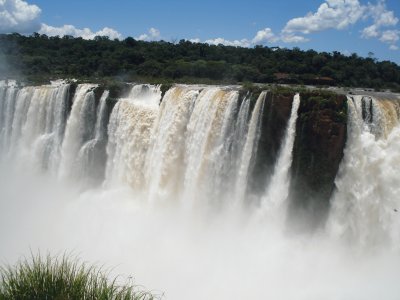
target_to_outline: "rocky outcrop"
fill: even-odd
[[[347,106],[346,96],[325,92],[315,91],[301,94],[301,103],[299,109],[299,115],[296,126],[296,137],[293,150],[293,160],[291,172],[292,176],[290,195],[289,220],[300,221],[295,222],[296,226],[302,226],[314,228],[325,220],[326,214],[329,208],[329,200],[334,190],[334,181],[341,161],[346,140]]]

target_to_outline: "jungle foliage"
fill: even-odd
[[[328,85],[382,89],[400,90],[400,66],[390,61],[378,61],[371,55],[366,59],[355,54],[348,56],[335,51],[331,53],[323,52],[319,53],[313,50],[303,51],[298,48],[288,49],[284,48],[257,46],[250,48],[195,43],[185,40],[174,43],[164,41],[148,42],[136,40],[130,37],[120,41],[98,36],[93,40],[86,40],[70,36],[52,37],[35,33],[29,37],[18,34],[0,34],[0,77],[20,76],[32,82],[40,82],[51,79],[72,77],[84,80],[98,80],[110,78],[126,81],[205,83],[240,83],[244,82]]]

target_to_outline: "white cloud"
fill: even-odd
[[[30,4],[22,0],[0,0],[0,33],[10,33],[15,32],[23,34],[31,34],[29,33],[37,32],[51,36],[60,35],[58,36],[70,35],[77,37],[81,37],[85,39],[92,39],[97,35],[110,37],[112,39],[118,38],[118,39],[122,38],[122,35],[113,29],[106,27],[99,31],[93,32],[88,28],[79,29],[71,25],[65,25],[61,27],[55,27],[40,23],[40,18],[41,10],[38,6]]]
[[[196,38],[188,40],[193,43],[201,43],[201,40],[199,38]]]
[[[375,38],[379,36],[380,34],[380,33],[377,26],[375,25],[376,24],[372,25],[363,29],[361,36],[364,38],[368,39],[369,38]]]
[[[307,42],[310,40],[302,36],[291,34],[282,34],[281,38],[279,39],[285,43],[300,43]]]
[[[360,20],[363,17],[366,7],[362,6],[358,0],[326,0],[318,9],[316,13],[309,13],[304,17],[295,18],[288,21],[283,30],[284,33],[289,33],[300,32],[304,34],[307,34],[328,29],[344,29]]]
[[[10,33],[14,32],[23,33],[31,33],[40,29],[40,19],[41,9],[35,5],[31,5],[24,1],[20,0],[0,0],[0,33]]]
[[[373,24],[363,29],[361,36],[366,39],[373,38],[378,38],[381,42],[390,44],[390,50],[396,50],[397,46],[393,45],[399,40],[399,30],[387,30],[381,31],[386,27],[392,27],[396,26],[399,20],[395,15],[393,11],[387,10],[385,0],[379,0],[376,5],[368,4],[368,16],[372,18],[374,22]]]
[[[396,30],[388,30],[383,32],[379,40],[385,43],[392,44],[394,44],[399,40],[400,36],[400,31]]]
[[[251,40],[253,45],[269,43],[275,43],[280,41],[286,43],[301,43],[309,41],[310,40],[302,36],[296,35],[292,33],[287,33],[283,32],[280,36],[275,35],[271,29],[272,28],[266,28],[257,32],[255,37]]]
[[[221,44],[227,46],[245,47],[249,47],[251,46],[251,42],[250,41],[246,39],[236,40],[230,41],[232,40],[227,40],[223,38],[218,38],[214,39],[209,39],[204,42],[207,43],[211,45],[217,45]]]
[[[160,32],[158,29],[154,28],[150,28],[148,31],[148,33],[141,34],[140,36],[134,38],[137,40],[146,41],[151,41],[158,40],[160,37]]]
[[[252,39],[252,43],[255,44],[263,44],[267,42],[276,42],[278,39],[270,28],[266,28],[257,32],[255,37]]]
[[[264,28],[266,29],[259,30],[256,34],[253,39],[229,40],[222,38],[209,39],[204,41],[206,43],[213,45],[217,45],[221,44],[227,46],[245,47],[249,47],[257,45],[263,45],[269,43],[283,42],[286,43],[300,43],[310,41],[305,37],[292,34],[284,33],[279,36],[274,33],[271,28]],[[203,42],[199,38],[190,39],[190,41],[194,43],[198,43]]]
[[[95,32],[88,28],[79,29],[72,25],[65,25],[61,27],[55,27],[43,24],[39,32],[41,34],[45,34],[49,36],[59,36],[70,35],[74,37],[81,37],[84,39],[92,39],[96,36],[107,36],[111,39],[121,39],[122,35],[118,32],[112,28],[106,27],[99,31]]]
[[[380,0],[376,5],[368,4],[368,16],[372,18],[374,22],[373,24],[363,29],[362,34],[362,38],[379,38],[382,34],[381,29],[385,27],[391,27],[396,26],[399,21],[399,19],[395,16],[393,11],[387,10],[386,5],[384,0]]]
[[[396,26],[399,21],[399,19],[395,16],[393,11],[388,11],[384,0],[379,0],[377,4],[373,5],[369,3],[368,7],[369,15],[373,18],[374,22],[374,24],[377,28],[381,27],[392,26]]]
[[[392,45],[388,48],[391,50],[395,51],[399,50],[399,47],[396,45]]]
[[[375,38],[392,46],[399,40],[399,31],[395,30],[390,30],[382,31],[386,27],[393,27],[397,25],[399,21],[394,12],[387,9],[385,0],[379,0],[374,4],[369,3],[366,5],[362,5],[359,0],[326,0],[321,4],[316,12],[309,12],[306,16],[292,19],[288,21],[282,32],[281,40],[285,42],[295,41],[297,42],[308,41],[304,37],[298,36],[293,34],[299,32],[305,34],[331,29],[342,30],[362,20],[373,20],[372,24],[364,28],[361,32],[361,37],[366,39]]]
[[[160,31],[158,29],[154,28],[150,28],[149,32],[152,37],[157,38],[160,36]]]

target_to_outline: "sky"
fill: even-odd
[[[364,57],[373,55],[377,60],[390,60],[400,64],[400,0],[279,0],[272,1],[260,0],[204,0],[200,1],[182,0],[120,0],[116,1],[90,0],[72,0],[68,1],[46,0],[0,0],[0,33],[13,33],[29,34],[36,32],[50,36],[66,34],[91,39],[98,35],[105,35],[111,38],[123,39],[129,36],[142,40],[162,40],[174,42],[184,39],[196,42],[252,47],[256,45],[275,46],[290,48],[297,47],[304,50],[311,49],[328,52],[337,51],[347,55],[354,53]]]

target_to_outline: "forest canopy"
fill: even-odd
[[[330,53],[311,50],[303,51],[298,48],[289,49],[274,47],[257,46],[250,48],[195,43],[185,40],[174,43],[163,41],[149,42],[136,40],[130,37],[123,40],[113,40],[99,36],[90,41],[70,36],[52,37],[35,33],[30,36],[15,34],[0,34],[0,78],[20,77],[33,82],[42,82],[50,79],[65,78],[89,79],[95,81],[109,76],[123,81],[152,81],[156,80],[172,82],[200,83],[239,83],[244,82],[267,83],[284,83],[362,87],[400,91],[400,67],[393,62],[376,60],[371,53],[367,59],[354,54],[348,56],[336,51]]]

